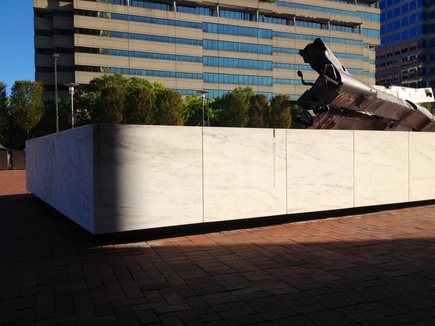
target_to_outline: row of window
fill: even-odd
[[[76,10],[76,14],[80,15],[93,16],[103,18],[110,18],[114,19],[135,21],[139,22],[152,23],[174,26],[188,27],[195,28],[200,28],[201,23],[185,22],[172,20],[151,18],[147,17],[114,13],[85,11],[81,10]],[[270,22],[276,24],[281,24],[292,25],[300,27],[319,29],[328,29],[338,31],[354,33],[360,33],[360,28],[358,27],[340,24],[325,23],[309,20],[291,19],[274,17],[271,21],[265,16],[259,21]],[[246,27],[237,27],[238,31],[237,35],[253,37],[270,38],[271,36],[271,30],[267,29],[257,29]],[[377,30],[369,29],[361,29],[364,36],[379,38],[379,33]],[[217,27],[218,24],[211,24],[208,26],[204,22],[203,27],[204,30],[204,26],[212,32],[216,33]],[[225,31],[221,33],[225,34]]]
[[[35,68],[35,72],[38,73],[48,73],[53,74],[54,72],[54,67],[52,66],[36,66]],[[75,67],[73,66],[69,66],[57,65],[57,71],[63,73],[74,73],[75,71]]]
[[[225,9],[219,10],[218,14],[216,7],[205,7],[195,4],[194,6],[176,5],[176,11],[191,14],[209,16],[215,16],[219,15],[219,17],[242,20],[251,20],[255,19],[255,15],[246,11],[237,11]],[[361,18],[370,21],[379,22],[379,15],[374,13],[369,13],[362,11],[358,11],[344,10],[311,5],[294,3],[282,1],[276,1],[276,5],[290,8],[307,10],[351,16]],[[172,3],[138,0],[133,0],[129,1],[129,6],[166,11],[174,11],[174,7]],[[103,2],[119,5],[124,5],[128,2],[121,0],[103,0]],[[96,0],[87,0],[91,2]]]
[[[224,34],[229,35],[233,35],[259,38],[272,39],[273,35],[273,31],[271,29],[255,28],[240,26],[212,23],[208,23],[204,22],[202,25],[203,32],[207,33]]]
[[[293,2],[276,1],[277,5],[291,8],[309,10],[321,12],[325,12],[335,14],[345,15],[350,16],[362,18],[364,20],[375,22],[379,22],[380,20],[379,14],[360,11],[353,11],[338,9],[330,8],[321,6],[317,6],[304,4],[292,3]]]
[[[405,13],[417,9],[415,8],[420,8],[424,6],[424,0],[414,0],[410,2],[409,1],[409,6],[408,8],[408,4],[402,6],[402,12]],[[381,0],[380,3],[380,9],[383,10],[389,7],[391,7],[397,5],[401,5],[400,4],[402,0]],[[400,10],[400,6],[398,7]]]
[[[234,90],[230,89],[226,90],[222,89],[218,90],[210,89],[208,89],[208,94],[206,98],[206,102],[208,98],[216,98],[221,97],[226,94],[230,93]],[[194,90],[182,89],[173,89],[176,91],[180,92],[183,96],[194,95],[194,94],[198,95],[198,91]],[[258,92],[260,93],[253,92],[256,94],[261,94],[266,96],[266,97],[269,101],[273,98],[274,94],[271,92]],[[297,98],[301,95],[291,95],[291,98]]]
[[[270,29],[248,27],[204,22],[200,23],[187,22],[174,20],[160,19],[150,17],[120,14],[111,14],[99,12],[100,13],[89,11],[77,10],[76,14],[80,15],[104,17],[122,20],[126,20],[163,25],[196,28],[202,28],[203,32],[221,34],[270,39],[276,36],[280,37],[313,40],[317,37],[311,35],[307,35],[294,33],[278,32],[274,32]],[[324,37],[324,41],[345,44],[362,45],[362,41],[352,40],[341,38]],[[363,33],[365,36],[379,38],[379,30],[363,29]]]
[[[275,53],[299,54],[299,49],[273,47],[270,45],[255,44],[249,43],[212,40],[207,39],[203,40],[195,40],[182,38],[168,37],[130,33],[124,32],[104,31],[89,29],[78,28],[74,31],[78,34],[93,35],[102,35],[122,38],[139,39],[149,41],[183,44],[201,46],[206,50],[212,50],[247,53],[253,53],[271,55]],[[340,58],[346,58],[350,59],[363,60],[362,55],[335,52],[335,55]],[[304,35],[296,34],[287,35],[287,32],[286,35],[280,34],[276,36],[282,37],[285,36],[291,38],[292,36],[301,38]],[[348,44],[352,44],[361,45],[361,41],[343,40]],[[306,40],[314,40],[314,36],[306,36]],[[331,38],[323,38],[327,41],[331,41]],[[333,40],[338,40],[334,38]]]
[[[175,44],[183,44],[187,45],[200,46],[202,45],[202,41],[193,39],[173,37],[160,36],[143,34],[123,32],[113,31],[105,31],[89,29],[77,28],[75,30],[76,34],[104,36],[111,37],[129,39],[133,39],[147,41],[159,42]]]
[[[405,67],[410,66],[414,66],[417,64],[419,64],[427,61],[427,58],[425,54],[415,54],[410,56],[404,57],[400,60],[396,60],[383,63],[380,63],[377,67],[377,72],[388,71],[392,70],[390,69]]]
[[[383,76],[377,79],[377,84],[381,85],[383,84],[387,84],[396,83],[399,81],[402,86],[407,87],[416,88],[420,88],[433,87],[434,85],[433,81],[429,82],[426,80],[414,80],[410,81],[402,80],[400,74],[396,74],[398,75]]]
[[[409,16],[398,19],[393,22],[384,24],[381,25],[381,29],[380,31],[381,35],[385,35],[386,33],[390,33],[402,27],[406,27],[410,25],[417,24],[415,23],[420,22],[426,20],[425,13],[421,12],[419,13],[413,14]]]
[[[59,47],[51,48],[45,48],[35,47],[35,54],[52,55],[53,53],[66,54],[74,54],[74,48]]]
[[[269,76],[260,76],[242,75],[230,74],[208,73],[199,74],[195,73],[180,72],[139,69],[108,67],[85,66],[79,65],[75,67],[76,71],[98,72],[113,73],[119,73],[125,75],[130,75],[154,77],[161,77],[191,79],[199,79],[206,83],[215,83],[232,84],[256,86],[271,86],[274,84],[289,84],[300,85],[301,81],[298,79],[275,79]]]
[[[109,31],[104,31],[89,29],[78,28],[74,31],[78,34],[95,35],[104,35],[104,36],[160,42],[170,43],[185,44],[197,46],[204,46],[204,49],[220,50],[242,52],[268,54],[272,54],[271,50],[275,52],[296,54],[299,51],[295,49],[277,48],[273,48],[267,45],[233,42],[210,40],[199,40],[183,38],[159,36],[125,32]],[[295,39],[300,39],[308,41],[314,41],[317,36],[293,33],[277,32],[273,32],[271,37],[277,37]],[[321,38],[326,42],[363,46],[362,41],[356,40],[328,37]],[[204,23],[208,26],[213,25],[211,29],[217,32],[227,32],[228,34],[237,35],[237,30],[235,34],[235,26],[227,25]],[[209,30],[205,26],[204,30]]]
[[[121,68],[117,67],[106,67],[84,66],[77,66],[74,68],[78,71],[102,72],[109,73],[119,73],[125,75],[152,76],[155,77],[181,78],[186,79],[201,79],[207,83],[239,84],[241,85],[262,86],[271,86],[274,84],[285,84],[300,85],[301,81],[298,79],[292,79],[274,78],[270,76],[262,76],[215,73],[191,73],[185,72],[163,71],[144,69]],[[348,69],[352,73],[358,73],[362,75],[363,71],[359,69]],[[296,64],[294,68],[308,69],[308,67],[302,65],[298,68]]]
[[[426,40],[422,39],[418,39],[420,40],[414,40],[411,42],[404,44],[399,45],[401,46],[395,45],[391,45],[391,43],[389,47],[381,47],[377,53],[376,60],[380,59],[391,58],[391,57],[399,55],[401,53],[406,53],[417,50],[418,49],[425,49],[427,48],[427,44]]]
[[[72,18],[73,16],[73,12],[68,10],[55,10],[51,11],[45,10],[39,10],[35,8],[34,9],[34,17],[42,18],[51,19],[54,17],[52,16],[59,17],[63,17]]]
[[[73,36],[74,34],[74,30],[68,29],[61,29],[57,28],[55,29],[47,30],[39,29],[35,29],[35,36],[42,36],[51,37],[55,35],[66,36]]]
[[[275,37],[288,38],[292,39],[296,39],[309,41],[313,41],[318,37],[314,35],[309,35],[294,33],[278,32],[274,32],[273,35]],[[359,40],[346,39],[342,38],[328,37],[322,37],[322,40],[325,42],[344,44],[351,45],[355,45],[362,46],[363,42]]]
[[[274,49],[271,45],[255,44],[249,43],[235,42],[215,40],[208,40],[206,39],[202,41],[203,49],[210,50],[214,50],[234,52],[251,53],[263,54],[270,55],[274,52],[277,52],[275,47]]]
[[[221,57],[209,56],[199,57],[193,56],[177,55],[157,53],[144,52],[124,50],[83,47],[76,47],[74,51],[80,53],[104,54],[108,55],[130,57],[136,57],[150,59],[178,61],[193,62],[203,63],[204,66],[210,66],[234,68],[245,69],[266,70],[270,71],[275,68],[281,69],[298,70],[312,70],[308,65],[278,63],[274,63],[271,61]]]
[[[76,47],[74,51],[81,53],[86,53],[101,54],[117,56],[143,58],[150,59],[167,60],[176,61],[197,62],[201,63],[203,58],[195,56],[179,55],[147,52],[124,50],[114,49],[90,48],[88,47]]]
[[[260,60],[243,59],[233,58],[219,57],[207,56],[203,56],[203,62],[204,66],[225,67],[231,68],[246,69],[265,70],[272,71],[274,65],[272,61]]]
[[[412,28],[392,35],[388,35],[384,37],[381,38],[381,45],[388,44],[393,42],[406,41],[426,34],[426,27],[424,26],[417,26],[419,27]]]
[[[157,53],[111,49],[107,49],[84,47],[75,47],[75,49],[68,49],[68,53],[73,53],[74,51],[78,53],[83,53],[102,54],[118,56],[165,60],[203,63],[204,66],[212,66],[233,68],[263,70],[281,69],[296,70],[312,70],[308,65],[279,63],[273,63],[272,61],[232,58],[206,56],[202,57],[177,55]],[[41,54],[53,54],[53,49],[36,48],[34,53]],[[350,73],[371,76],[371,75],[361,69],[348,68]],[[360,55],[338,54],[338,57],[344,57],[358,59]],[[63,53],[66,51],[60,51]]]

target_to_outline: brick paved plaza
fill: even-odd
[[[320,214],[302,216],[305,221],[293,222],[286,218],[274,219],[272,224],[246,222],[197,227],[191,227],[95,236],[78,226],[27,191],[25,187],[25,171],[0,171],[0,325],[404,325],[435,325],[435,202],[417,206],[397,207],[369,212],[346,211],[344,216],[325,218]]]

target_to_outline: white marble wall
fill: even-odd
[[[353,131],[315,130],[287,130],[287,145],[287,214],[348,208],[354,206]]]
[[[409,199],[408,195],[409,189],[409,177],[408,138],[410,133],[404,132],[362,131],[354,131],[354,141],[355,179],[354,183],[355,193],[355,207],[407,202]]]
[[[141,229],[187,224],[202,223],[202,145],[201,128],[187,127],[123,125],[97,125],[94,137],[96,141],[94,158],[96,191],[95,196],[95,228],[100,233]]]
[[[92,233],[104,233],[279,215],[435,199],[435,133],[378,132],[370,131],[290,130],[277,129],[176,127],[170,126],[91,125],[36,139],[27,142],[27,185],[29,190],[68,217]]]
[[[274,215],[286,214],[286,130],[227,128],[204,128],[204,221],[209,222],[249,218]]]
[[[409,136],[409,182],[409,200],[412,201],[429,200],[435,198],[435,133],[411,133]]]
[[[96,231],[94,227],[94,203],[94,158],[92,125],[84,128],[79,128],[31,140],[26,142],[26,177],[27,187],[31,192],[92,233]]]

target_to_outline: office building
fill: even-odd
[[[435,35],[434,31],[435,23],[435,3],[430,0],[380,0],[381,16],[381,44],[376,50],[376,83],[410,87],[435,87]]]
[[[111,73],[120,73],[127,77],[142,77],[152,82],[159,81],[167,88],[189,95],[203,89],[209,91],[209,97],[214,98],[240,87],[252,87],[254,91],[271,97],[278,94],[286,94],[297,97],[307,89],[297,75],[297,70],[303,70],[306,81],[315,80],[317,75],[297,52],[320,36],[354,76],[371,85],[375,80],[375,48],[379,43],[379,26],[380,12],[377,0],[244,0],[157,0],[34,0],[35,55],[36,79],[46,85],[47,94],[53,95],[55,62],[59,85],[72,82],[85,84],[95,77]],[[59,54],[59,58],[53,62],[53,53]]]

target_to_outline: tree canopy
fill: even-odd
[[[278,95],[271,99],[271,107],[270,114],[269,127],[274,128],[283,128],[287,129],[291,127],[292,123],[292,116],[291,107],[281,108],[281,104],[285,101],[290,101],[290,97],[287,95]]]
[[[286,95],[277,95],[270,100],[263,94],[255,94],[251,87],[239,87],[214,99],[205,97],[204,104],[200,95],[192,94],[184,98],[179,91],[167,89],[159,82],[152,83],[142,78],[127,78],[119,74],[113,74],[94,78],[88,84],[77,87],[73,98],[76,117],[76,126],[92,123],[145,124],[202,126],[204,112],[204,125],[227,127],[280,128],[291,128],[294,117],[303,116],[303,112],[296,107],[281,109],[281,103],[290,98]],[[32,136],[37,137],[56,132],[55,125],[55,104],[53,100],[44,101],[42,97],[43,85],[37,82],[23,81],[16,81],[12,88],[11,97],[7,97],[5,83],[0,81],[0,144],[10,148],[21,148],[32,130]],[[70,128],[71,98],[59,98],[58,106],[60,131]]]
[[[183,105],[181,93],[172,90],[168,90],[164,89],[157,92],[156,97],[156,108],[157,106],[155,124],[162,125],[183,125],[183,111],[184,107]]]
[[[44,114],[44,103],[42,95],[44,90],[43,84],[39,82],[23,81],[16,81],[11,89],[10,106],[10,113],[16,126],[26,131],[29,139],[29,131],[34,128],[42,118]]]

